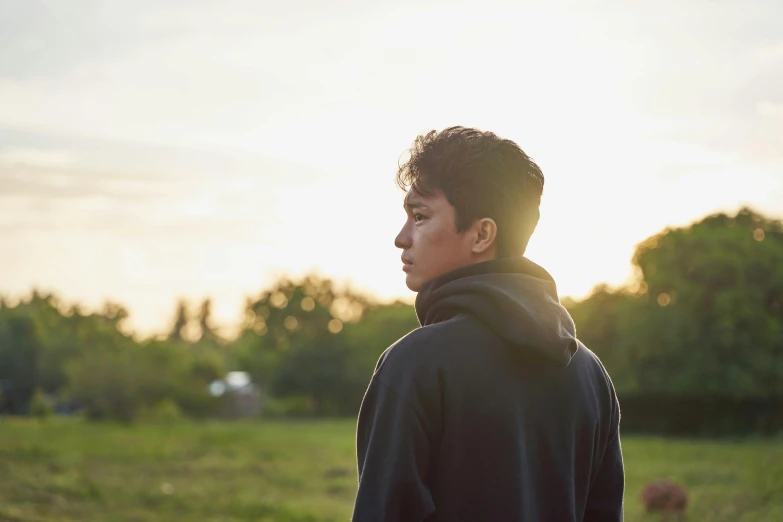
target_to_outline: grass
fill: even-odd
[[[353,421],[221,423],[123,426],[107,424],[89,424],[74,420],[0,419],[0,521],[12,522],[101,520],[106,522],[187,521],[247,521],[312,522],[349,520],[356,486],[354,454],[354,425]],[[648,481],[669,477],[685,485],[693,493],[687,521],[720,521],[747,522],[783,520],[783,440],[705,441],[625,436],[623,442],[627,476],[626,521],[659,520],[643,513],[638,493]]]

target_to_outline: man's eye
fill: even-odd
[[[416,222],[418,222],[426,218],[425,217],[424,215],[418,213],[414,213],[413,215],[415,223]]]

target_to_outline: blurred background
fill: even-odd
[[[600,356],[614,380],[622,404],[628,520],[656,520],[663,496],[689,513],[690,520],[783,520],[783,98],[783,4],[772,0],[742,2],[496,1],[105,1],[0,1],[0,520],[243,520],[320,521],[349,519],[357,481],[353,450],[356,412],[378,356],[395,340],[418,326],[393,240],[406,217],[393,179],[398,161],[419,133],[454,125],[474,126],[514,140],[541,165],[546,178],[541,221],[527,254],[553,274],[582,341]]]

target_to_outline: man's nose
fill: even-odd
[[[409,226],[405,225],[398,234],[395,239],[395,247],[402,249],[406,249],[410,248],[411,244],[411,236],[408,231],[408,227]]]

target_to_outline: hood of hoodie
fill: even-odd
[[[452,271],[427,282],[417,295],[415,306],[419,322],[423,326],[441,322],[463,313],[471,314],[485,324],[504,340],[520,349],[533,350],[560,366],[567,366],[578,347],[574,322],[565,308],[560,304],[554,280],[546,270],[524,257],[499,259],[475,264]]]

